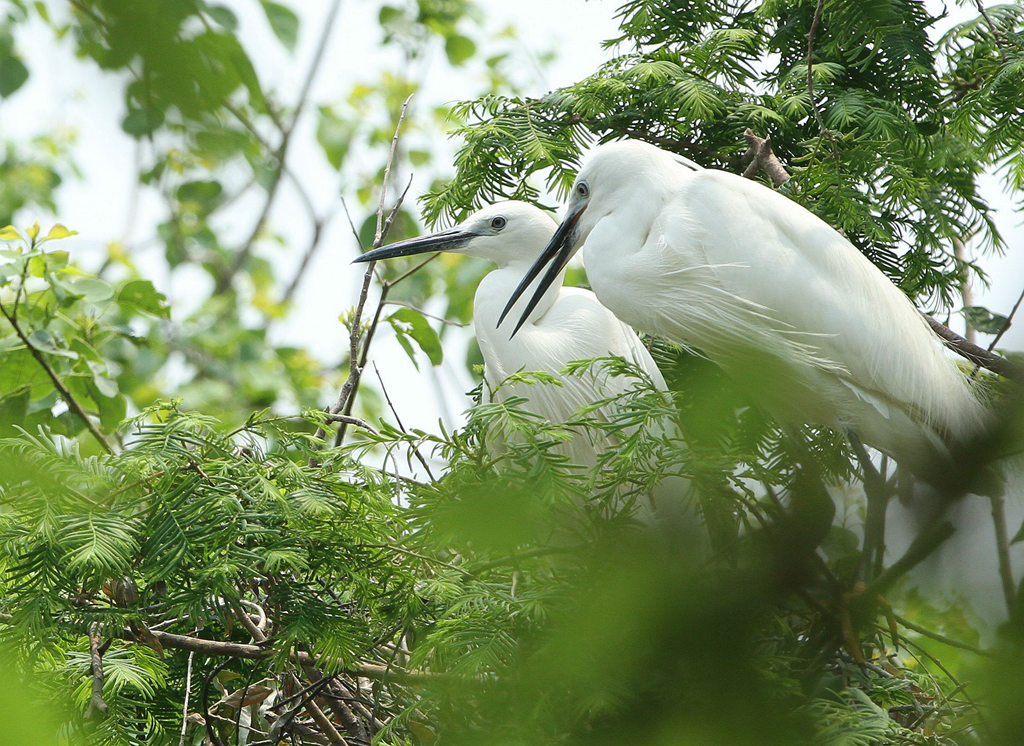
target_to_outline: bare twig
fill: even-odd
[[[986,23],[989,27],[994,41],[999,49],[999,55],[1001,59],[1005,60],[1005,54],[1003,48],[1006,42],[1003,34],[996,26],[988,14],[981,0],[975,0],[975,4]]]
[[[874,579],[865,589],[861,596],[868,599],[873,599],[886,593],[896,581],[929,556],[944,542],[950,538],[955,532],[954,526],[948,521],[936,521],[919,533],[903,555]]]
[[[374,362],[374,371],[389,408],[394,416],[399,428],[403,434],[408,434],[396,409],[391,400],[378,369]],[[425,470],[431,481],[436,481],[426,460],[414,445],[412,449],[414,454]]]
[[[813,115],[822,133],[827,132],[816,100],[814,88],[813,71],[814,43],[820,26],[824,0],[818,0],[812,19],[810,28],[806,36],[807,42],[806,63],[807,67],[806,84]]]
[[[349,733],[356,738],[365,739],[366,735],[366,730],[345,702],[334,696],[333,686],[336,682],[332,680],[326,681],[324,688],[332,693],[324,698],[328,706]],[[310,663],[303,664],[303,670],[308,678],[315,683],[323,681],[323,673]]]
[[[100,627],[97,622],[90,625],[88,634],[90,650],[90,669],[92,680],[89,712],[107,713],[109,708],[103,698],[103,682],[104,676],[103,672],[102,657],[103,642],[100,633]]]
[[[962,301],[962,305],[966,308],[974,305],[973,300],[973,295],[969,276],[967,272],[966,256],[964,243],[958,238],[954,237],[952,240],[954,255],[957,261],[957,267],[962,273],[960,285],[960,292]],[[964,338],[971,344],[976,344],[976,331],[968,322],[965,326],[965,331]]]
[[[1005,511],[1005,502],[1003,496],[999,494],[990,496],[990,504],[996,538],[996,544],[999,572],[1002,588],[1008,611],[1012,614],[1015,607],[1016,589],[1013,576]]]
[[[5,317],[21,340],[50,379],[62,399],[75,414],[81,419],[92,436],[106,452],[112,454],[114,450],[81,405],[66,386],[40,350],[35,347],[13,315],[9,313],[2,303],[0,303],[0,313]]]
[[[190,692],[195,651],[190,651],[187,660],[186,676],[184,696],[184,701],[182,711],[182,723],[179,740],[179,746],[184,746],[186,733],[188,722],[188,710],[190,699]]]
[[[1004,334],[1010,328],[1013,317],[1015,316],[1021,305],[1024,300],[1024,288],[1022,290],[1006,319],[1006,321],[1003,326],[988,345],[987,350],[991,352]]]
[[[332,722],[326,716],[315,700],[316,691],[311,691],[302,704],[303,706],[312,717],[321,731],[327,738],[330,743],[339,746],[347,746],[347,742],[337,730]],[[303,685],[296,676],[291,675],[294,685],[301,689]]]
[[[903,626],[924,636],[942,643],[949,646],[969,651],[980,656],[990,656],[991,654],[984,650],[977,647],[961,641],[953,639],[934,631],[921,626],[903,617],[896,615],[895,619]]]
[[[943,341],[948,348],[975,364],[1007,378],[1018,380],[1024,379],[1024,369],[1010,361],[990,351],[970,343],[964,338],[927,314],[921,314],[932,329]]]
[[[323,22],[318,43],[298,95],[291,120],[281,128],[281,139],[274,156],[276,164],[261,211],[248,237],[236,253],[234,260],[228,269],[219,276],[214,294],[221,294],[227,291],[230,287],[235,276],[245,263],[252,252],[256,240],[268,216],[285,170],[285,163],[288,149],[296,124],[301,116],[314,79],[322,61],[330,34],[340,6],[340,0],[333,1]]]

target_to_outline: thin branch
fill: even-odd
[[[934,631],[921,626],[899,615],[895,615],[895,619],[903,626],[924,636],[942,643],[949,646],[965,650],[980,656],[991,656],[991,653],[972,645],[953,639]]]
[[[1005,510],[1005,502],[1003,496],[999,494],[990,497],[991,514],[995,531],[999,573],[1008,612],[1012,615],[1015,607],[1016,588],[1014,581],[1009,546],[1009,540]]]
[[[948,348],[975,364],[1007,378],[1018,380],[1024,379],[1024,369],[1003,357],[978,346],[970,343],[964,338],[927,314],[921,314],[932,329],[943,341]]]
[[[886,511],[891,495],[884,476],[876,469],[862,443],[854,433],[849,439],[863,473],[863,483],[867,501],[862,551],[860,561],[860,579],[867,583],[881,570],[885,547],[885,519]]]
[[[103,682],[104,676],[103,672],[102,657],[103,642],[100,633],[99,623],[94,623],[90,625],[88,634],[90,651],[90,670],[92,678],[91,695],[89,706],[89,712],[107,713],[109,708],[103,698]]]
[[[104,436],[90,418],[82,406],[72,394],[46,359],[42,352],[33,345],[16,320],[0,302],[0,311],[11,325],[15,332],[50,379],[62,399],[75,414],[80,418],[99,445],[109,454],[114,454],[113,449]]]
[[[281,128],[281,140],[274,154],[276,166],[267,189],[267,194],[259,215],[249,235],[236,254],[234,260],[228,269],[219,276],[215,289],[215,294],[222,294],[229,289],[235,276],[244,265],[251,253],[275,200],[277,191],[284,173],[287,154],[293,132],[302,113],[314,79],[322,61],[330,34],[340,6],[340,0],[333,0],[323,24],[318,43],[295,104],[293,115],[289,123]]]
[[[207,656],[226,656],[231,658],[254,659],[262,659],[272,657],[276,652],[270,647],[248,643],[239,643],[206,639],[166,632],[159,630],[149,630],[154,638],[165,648],[187,650]],[[390,678],[407,681],[425,681],[443,677],[444,675],[430,672],[404,669],[366,662],[347,664],[340,661],[331,661],[347,673],[373,679],[386,679]],[[307,662],[315,662],[312,655],[303,651],[292,652],[290,657],[300,663]],[[130,641],[137,641],[135,635],[127,630],[120,636]]]
[[[960,292],[963,307],[969,307],[974,305],[973,298],[973,294],[967,269],[965,246],[961,239],[954,237],[952,241],[954,257],[957,261],[957,267],[961,273]],[[967,341],[972,344],[976,344],[976,331],[968,322],[965,327],[965,332],[964,336]]]
[[[1023,288],[1010,312],[1006,319],[1006,321],[1000,331],[995,336],[986,349],[990,352],[994,349],[996,345],[1001,338],[1010,327],[1013,318],[1016,314],[1024,300],[1024,290]]]
[[[807,66],[806,85],[813,115],[822,133],[827,132],[815,96],[813,74],[814,43],[820,26],[824,0],[818,0],[812,19],[810,28],[806,36],[807,40],[806,65]]]
[[[334,422],[349,424],[362,428],[375,435],[379,435],[379,433],[374,427],[364,420],[360,418],[347,415],[337,414],[332,414],[328,413],[326,417],[329,421]]]
[[[951,537],[956,532],[953,524],[948,521],[942,521],[934,523],[920,532],[903,555],[873,580],[865,589],[861,596],[868,599],[872,599],[885,594],[899,578],[904,575],[934,552],[940,545]]]
[[[975,4],[986,23],[989,27],[994,41],[999,49],[999,53],[1000,59],[1005,61],[1005,53],[1003,49],[1005,43],[1005,39],[1003,34],[996,26],[988,14],[981,0],[975,0]]]
[[[316,691],[312,691],[305,699],[302,705],[312,717],[321,731],[327,738],[331,744],[338,746],[347,746],[347,741],[344,739],[324,713],[315,700]],[[291,678],[295,686],[302,688],[302,682],[292,673]]]
[[[374,362],[374,371],[385,397],[386,403],[394,416],[399,428],[403,434],[408,434],[395,407],[394,407],[378,369]],[[414,454],[425,470],[432,482],[436,480],[426,460],[414,445],[412,448]]]
[[[328,409],[328,413],[350,415],[366,358],[389,286],[385,285],[373,319],[363,339],[361,329],[361,320],[376,262],[369,262],[365,271],[356,307],[350,325],[349,375],[334,405]],[[411,184],[411,179],[391,210],[387,221],[383,223],[384,201],[388,186],[392,164],[401,130],[412,97],[411,95],[402,103],[382,181],[380,202],[378,207],[377,228],[373,248],[377,248],[382,244]],[[342,423],[335,438],[334,445],[339,446],[345,431],[345,423]],[[321,426],[314,435],[315,440],[322,440],[327,431]],[[316,466],[316,460],[310,457],[309,466]],[[360,343],[362,343],[362,353],[360,356]]]
[[[187,663],[184,697],[184,701],[182,711],[182,723],[179,741],[179,746],[184,746],[188,720],[188,710],[190,698],[190,692],[195,651],[190,651],[188,656]]]

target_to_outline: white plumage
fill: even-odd
[[[590,283],[601,302],[634,328],[668,338],[701,352],[730,374],[754,385],[753,395],[781,421],[818,424],[855,431],[861,439],[920,471],[943,443],[966,437],[983,423],[984,411],[967,381],[905,295],[839,233],[803,207],[759,183],[724,171],[707,169],[646,143],[628,140],[598,147],[579,173],[559,231],[512,297],[517,300],[547,263],[551,263],[534,299],[581,245]]]
[[[663,391],[665,383],[650,354],[634,332],[599,302],[591,291],[562,287],[564,268],[538,297],[519,334],[513,340],[497,330],[498,316],[505,302],[553,234],[557,223],[546,213],[531,204],[508,200],[483,208],[452,229],[390,245],[364,254],[358,261],[368,261],[435,251],[449,251],[490,259],[498,266],[481,280],[474,297],[474,328],[484,360],[485,395],[494,390],[496,399],[505,400],[513,396],[527,399],[522,407],[556,424],[567,423],[581,407],[624,394],[634,384],[629,378],[609,375],[596,365],[582,376],[561,376],[561,371],[572,361],[617,356],[635,364]],[[588,431],[557,447],[572,463],[587,467],[595,466],[599,454],[610,445],[607,439]],[[520,371],[539,371],[558,377],[562,385],[514,383],[501,385],[510,375]],[[611,415],[602,409],[590,415],[607,418]]]

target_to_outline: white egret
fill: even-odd
[[[754,385],[751,393],[782,422],[820,424],[856,433],[863,440],[920,473],[943,444],[964,438],[983,423],[984,411],[967,381],[907,297],[842,235],[803,207],[762,184],[730,173],[706,168],[644,142],[625,140],[597,147],[577,176],[560,228],[511,297],[502,320],[542,270],[548,268],[522,315],[524,319],[581,245],[590,284],[601,302],[633,328],[676,341],[705,355],[728,373]]]
[[[474,328],[484,360],[485,396],[491,390],[502,401],[514,396],[526,399],[523,408],[556,424],[568,422],[581,407],[624,394],[633,384],[627,377],[612,376],[596,367],[583,376],[561,376],[561,371],[572,361],[617,356],[636,365],[659,389],[666,390],[664,379],[643,343],[632,330],[605,308],[589,290],[562,286],[564,267],[548,279],[544,292],[538,293],[524,318],[521,332],[512,340],[496,329],[502,306],[555,231],[555,219],[533,205],[517,201],[505,201],[480,209],[456,227],[426,236],[410,239],[367,252],[355,261],[364,262],[436,251],[447,251],[489,259],[499,266],[482,279],[474,297]],[[591,468],[609,443],[590,432],[578,435],[558,448],[572,463]],[[501,385],[510,375],[520,371],[540,371],[560,378],[561,385],[516,383]],[[608,413],[599,411],[590,416],[607,417]]]

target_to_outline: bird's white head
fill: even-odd
[[[502,267],[515,263],[527,265],[532,262],[551,237],[556,223],[550,215],[534,205],[519,201],[502,201],[478,210],[461,223],[449,229],[399,242],[370,251],[357,258],[356,263],[431,252],[446,251],[489,259]]]
[[[502,319],[542,270],[547,266],[547,272],[538,284],[535,293],[513,333],[518,330],[535,304],[586,240],[594,226],[604,217],[613,211],[628,206],[632,214],[657,209],[656,199],[668,192],[663,188],[682,173],[700,169],[698,165],[680,156],[639,140],[622,140],[601,145],[593,151],[574,182],[561,224],[506,306]]]

